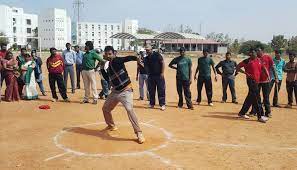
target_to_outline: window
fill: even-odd
[[[94,37],[94,32],[92,32],[92,36]]]
[[[78,24],[78,29],[81,29],[81,24]]]
[[[105,30],[107,30],[107,25],[105,25]]]
[[[99,38],[98,43],[101,44],[101,40]]]
[[[94,43],[94,39],[92,39],[93,44]]]
[[[13,27],[13,33],[16,33],[17,31],[16,27]]]
[[[26,19],[26,21],[27,25],[31,25],[31,20],[30,19]]]
[[[88,29],[88,25],[86,23],[85,28]]]
[[[98,30],[100,30],[101,29],[101,25],[98,25]]]
[[[105,37],[107,37],[107,32],[105,32]]]
[[[18,13],[18,10],[14,9],[13,12]]]
[[[113,30],[113,25],[111,25],[111,30]]]
[[[115,43],[114,42],[113,38],[112,40],[111,38],[111,44]]]
[[[98,36],[101,36],[101,32],[98,32]]]
[[[92,25],[92,29],[94,30],[94,25]]]
[[[118,46],[120,43],[120,39],[118,39],[117,42]]]
[[[89,32],[85,32],[86,36],[88,33]]]
[[[109,43],[108,42],[106,38],[105,40],[105,44]]]
[[[81,36],[81,32],[79,32],[78,36]]]
[[[17,42],[17,38],[14,38],[14,42]]]
[[[32,32],[31,28],[27,28],[27,33],[31,34]]]
[[[118,31],[120,31],[120,26],[118,24],[117,29],[118,27]]]

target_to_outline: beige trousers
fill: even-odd
[[[89,90],[92,90],[92,95],[94,100],[97,100],[98,98],[98,94],[96,84],[96,74],[95,70],[83,70],[82,73],[83,80],[85,92],[85,96],[84,99],[87,100],[89,99],[91,91]]]

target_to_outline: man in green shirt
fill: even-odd
[[[186,56],[185,55],[185,49],[186,48],[182,47],[180,49],[180,56],[175,58],[170,62],[169,67],[177,70],[176,79],[176,84],[177,90],[179,97],[178,107],[181,108],[183,107],[183,95],[182,91],[184,91],[186,102],[188,109],[194,110],[193,109],[193,107],[191,99],[191,95],[190,86],[192,82],[191,80],[192,74],[192,62],[190,58]]]
[[[198,59],[198,63],[195,74],[194,79],[197,80],[197,87],[198,93],[197,104],[199,105],[201,102],[201,95],[203,84],[205,84],[206,94],[207,92],[208,104],[209,106],[213,106],[212,100],[212,96],[213,92],[212,86],[211,71],[211,66],[213,70],[215,75],[215,79],[217,82],[217,74],[214,66],[214,62],[211,57],[208,56],[208,50],[204,49],[203,52],[203,57],[201,57]],[[198,72],[199,72],[198,79],[196,78]]]
[[[101,57],[103,56],[98,55],[94,49],[93,42],[89,41],[88,40],[85,44],[85,49],[86,53],[83,55],[82,64],[82,74],[85,92],[85,96],[82,102],[82,104],[89,103],[90,89],[92,89],[93,100],[93,104],[97,104],[98,96],[98,94],[96,86],[96,74],[95,70],[96,66],[96,61],[98,61],[102,64],[106,63],[105,62],[105,60]]]

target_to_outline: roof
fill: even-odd
[[[154,40],[155,35],[145,34],[136,34],[122,33],[118,33],[113,35],[109,38],[125,39],[133,39],[148,40]]]
[[[174,40],[164,40],[163,43],[166,44],[219,44],[217,45],[222,44],[222,43],[212,40],[204,39],[176,39]]]
[[[163,32],[165,33],[157,34],[159,35],[155,36],[155,38],[162,39],[200,39],[204,40],[206,39],[202,36],[197,34],[185,33],[168,32]]]

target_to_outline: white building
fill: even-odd
[[[121,40],[119,39],[115,39],[109,38],[113,35],[122,32],[122,27],[120,23],[105,23],[79,22],[77,25],[77,31],[73,30],[73,32],[77,32],[77,44],[81,46],[84,46],[85,42],[88,41],[93,41],[94,43],[94,48],[101,49],[103,50],[105,46],[110,45],[114,47],[116,49],[121,49]]]
[[[135,20],[125,19],[123,23],[122,22],[123,28],[122,32],[125,33],[133,34],[133,35],[137,34],[138,28],[139,28],[138,24],[138,20]],[[128,50],[134,50],[134,47],[130,47],[130,41],[128,40],[122,40],[122,45],[123,49]]]
[[[67,12],[63,9],[51,8],[52,9],[47,9],[45,10],[40,14],[38,23],[39,27],[38,26],[39,35],[41,38],[41,44],[42,49],[50,49],[48,48],[54,47],[59,50],[66,49],[65,45],[67,42],[71,43],[71,21],[70,17],[67,16]]]
[[[30,45],[30,39],[29,39],[25,37],[29,37],[36,36],[34,32],[38,26],[38,16],[34,14],[25,14],[23,8],[10,7],[5,5],[0,5],[0,19],[1,17],[0,26],[0,32],[3,32],[9,39],[10,44],[8,45],[16,44],[20,46],[29,45]]]

